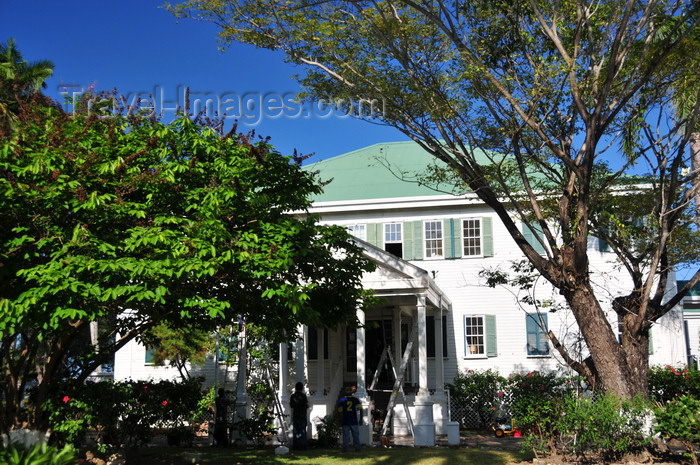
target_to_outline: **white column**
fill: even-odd
[[[443,316],[442,307],[440,307],[439,312],[436,316],[435,327],[436,354],[437,362],[436,369],[437,367],[436,380],[436,392],[444,395],[445,390],[444,385],[445,370],[444,367],[443,339],[443,332],[447,330],[443,326]]]
[[[392,348],[394,360],[400,366],[403,355],[402,346],[403,348],[402,331],[402,310],[403,309],[399,308],[394,317],[394,326],[393,330],[394,338],[394,344]],[[398,372],[398,366],[393,368]]]
[[[356,365],[357,373],[357,380],[356,385],[357,389],[356,396],[360,398],[367,395],[365,381],[365,356],[366,352],[365,343],[365,331],[364,327],[365,321],[365,314],[363,310],[359,309],[357,311],[357,318],[360,325],[356,331],[356,357],[357,361]]]
[[[288,356],[288,342],[279,343],[279,357],[278,390],[278,394],[284,410],[288,411],[288,404],[290,393],[288,387],[289,383]]]
[[[359,428],[360,430],[360,439],[361,443],[367,445],[371,443],[372,435],[372,429],[371,422],[369,418],[369,397],[366,388],[366,344],[364,324],[365,324],[365,312],[361,309],[357,309],[357,317],[359,324],[356,333],[356,338],[357,380],[356,384],[357,390],[355,395],[362,404],[362,423]]]
[[[247,386],[246,388],[247,376],[247,341],[245,323],[241,323],[239,334],[239,338],[237,372],[236,392],[235,413],[233,421],[236,422],[250,417],[250,410],[248,405]],[[246,439],[240,435],[238,428],[231,431],[231,439],[235,441]]]
[[[419,387],[418,396],[425,396],[429,395],[428,387],[427,358],[427,335],[426,312],[426,304],[424,295],[420,295],[418,298],[416,315],[417,313],[417,325],[418,333],[417,338],[418,352],[418,375]]]
[[[435,445],[435,424],[433,418],[433,402],[428,389],[427,380],[427,350],[426,299],[425,295],[417,295],[416,320],[418,335],[417,339],[418,349],[418,367],[419,389],[415,399],[414,440],[414,446],[429,446],[431,447]]]
[[[317,362],[317,387],[315,395],[320,398],[325,396],[325,365],[324,354],[325,348],[324,343],[325,329],[317,329],[316,333],[317,341],[317,355],[318,353]]]
[[[295,381],[305,383],[307,378],[306,369],[307,364],[306,357],[305,342],[308,338],[308,327],[300,325],[299,330],[301,337],[296,340]]]
[[[236,389],[237,404],[243,403],[247,402],[247,391],[246,387],[247,373],[247,339],[245,326],[243,326],[239,332],[239,352],[237,372],[237,391]]]
[[[435,314],[435,336],[436,346],[435,355],[436,359],[435,372],[435,393],[432,398],[434,403],[433,410],[434,420],[436,424],[436,434],[448,434],[449,409],[447,403],[447,398],[445,390],[444,377],[443,333],[446,329],[443,326],[443,314],[442,303],[440,302],[439,312]]]

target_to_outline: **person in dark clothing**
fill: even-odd
[[[361,423],[362,413],[361,402],[354,396],[355,390],[355,386],[348,388],[344,397],[340,399],[338,406],[338,410],[341,416],[341,421],[343,433],[343,451],[348,452],[350,436],[352,436],[352,440],[355,451],[361,451],[361,445],[359,435],[359,424]]]
[[[304,391],[303,383],[297,382],[295,386],[295,391],[290,397],[290,404],[292,411],[293,439],[292,446],[294,450],[305,450],[308,448],[307,435],[307,410],[309,406],[307,397]]]
[[[219,388],[217,397],[215,399],[215,412],[214,435],[214,446],[223,447],[227,447],[229,442],[228,439],[228,405],[232,402],[226,398],[226,393],[223,388]]]

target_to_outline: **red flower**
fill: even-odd
[[[66,395],[67,396],[64,396],[62,400],[63,400],[64,403],[66,403],[70,401],[70,397]]]
[[[162,405],[165,406],[169,405],[168,404],[168,402],[169,401],[166,400],[162,401]]]
[[[499,397],[503,397],[504,395],[504,393],[500,392],[498,393]]]

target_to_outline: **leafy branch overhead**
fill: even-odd
[[[700,111],[696,81],[699,10],[691,0],[520,1],[458,2],[411,0],[350,1],[191,0],[167,6],[178,17],[210,21],[219,27],[221,43],[242,42],[283,52],[287,60],[302,67],[300,78],[306,98],[357,103],[355,114],[397,128],[433,155],[456,180],[457,191],[474,193],[495,213],[537,273],[559,293],[570,308],[588,348],[586,359],[577,361],[576,368],[595,387],[627,397],[646,391],[648,330],[674,306],[700,277],[692,251],[697,250],[697,228],[693,225],[700,188],[700,141],[696,127]],[[591,235],[608,245],[625,272],[617,287],[625,291],[613,301],[593,283],[589,242]],[[676,270],[685,265],[694,272],[687,288],[669,296]],[[439,184],[444,180],[439,167],[421,176],[406,175],[414,181]],[[383,114],[364,115],[358,106],[370,99],[382,102]],[[528,232],[537,232],[535,244],[528,240]],[[565,359],[566,347],[556,345]]]

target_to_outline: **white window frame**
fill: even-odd
[[[484,250],[483,227],[483,222],[481,217],[471,217],[461,219],[461,236],[462,257],[483,257]],[[479,232],[478,241],[479,241],[478,248],[478,253],[468,253],[468,251],[478,246],[470,245],[468,246],[464,243],[468,240],[474,240],[478,238],[474,235],[468,237],[465,233],[465,222],[478,222],[478,228]],[[474,229],[472,226],[470,229]]]
[[[355,237],[366,242],[367,232],[366,224],[362,223],[347,225],[346,228],[349,233]]]
[[[403,245],[403,223],[399,222],[394,222],[390,223],[384,223],[383,232],[383,238],[384,244],[394,243],[398,243]],[[394,236],[398,234],[398,239],[394,238],[390,240],[386,239],[390,235]]]
[[[465,357],[472,358],[483,358],[487,357],[487,353],[486,316],[482,314],[476,314],[472,315],[465,315],[463,320],[464,338],[464,345]],[[476,328],[480,328],[481,333],[472,334],[468,334],[468,319],[480,319],[480,324],[478,325],[472,324],[471,327]],[[467,339],[469,338],[476,338],[476,341]]]
[[[424,259],[441,259],[445,257],[445,244],[444,225],[442,220],[428,220],[423,223]],[[436,225],[439,227],[430,231],[432,232],[437,232],[440,237],[428,237],[429,233],[429,225]],[[437,247],[440,249],[436,251]]]

